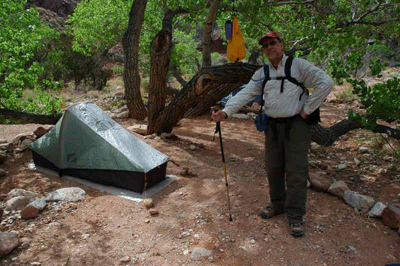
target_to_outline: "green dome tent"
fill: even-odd
[[[130,133],[104,113],[96,104],[87,102],[73,105],[66,109],[62,117],[49,132],[34,142],[30,146],[35,165],[51,169],[57,172],[60,176],[67,175],[85,179],[102,184],[114,186],[141,193],[144,189],[152,186],[164,179],[166,174],[166,168],[169,158],[164,154],[153,148]]]

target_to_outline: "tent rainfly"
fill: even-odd
[[[60,176],[67,175],[85,179],[98,183],[118,187],[140,193],[148,188],[165,179],[167,165],[169,158],[164,154],[153,148],[127,131],[107,115],[94,103],[85,102],[70,106],[64,113],[62,117],[49,132],[34,142],[30,146],[35,165],[56,171]]]

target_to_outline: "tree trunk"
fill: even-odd
[[[149,90],[148,111],[149,125],[148,123],[147,134],[151,134],[156,132],[157,127],[156,125],[159,114],[165,107],[167,92],[168,94],[166,81],[168,69],[169,71],[170,54],[172,47],[172,19],[174,15],[173,11],[168,10],[164,16],[163,25],[163,29],[156,35],[151,44],[151,51],[150,86]]]
[[[144,18],[144,12],[147,4],[147,0],[134,0],[131,8],[128,27],[123,36],[122,43],[126,59],[125,62],[125,67],[123,75],[125,90],[125,95],[129,112],[129,116],[139,120],[143,120],[147,114],[142,98],[140,90],[140,76],[138,64],[139,46],[140,35]]]
[[[341,136],[352,130],[361,128],[361,124],[358,123],[349,119],[345,119],[329,128],[325,128],[323,127],[319,124],[314,125],[311,127],[311,131],[312,141],[313,141],[322,146],[329,146],[333,144],[335,140],[339,138]]]
[[[211,54],[210,50],[211,46],[211,36],[213,27],[215,20],[216,14],[218,10],[218,7],[220,0],[213,0],[209,9],[209,13],[205,24],[203,38],[202,56],[203,58],[203,67],[207,67],[211,66]]]

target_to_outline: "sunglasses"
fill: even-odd
[[[270,43],[265,43],[262,45],[263,49],[267,49],[269,46],[273,46],[278,42],[274,40],[275,41],[268,42]]]

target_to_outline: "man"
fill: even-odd
[[[285,78],[285,64],[288,58],[284,53],[284,41],[277,32],[269,32],[260,38],[259,43],[269,60],[269,75],[271,80],[265,83],[263,94],[264,100],[264,111],[269,118],[269,127],[266,133],[265,149],[265,160],[269,184],[270,204],[259,213],[262,218],[267,219],[282,213],[286,213],[292,236],[304,236],[304,222],[303,218],[306,212],[306,202],[308,171],[308,152],[311,140],[309,115],[319,108],[332,89],[334,84],[332,79],[322,70],[304,59],[294,58],[291,67],[291,76],[307,88],[314,88],[314,92],[308,96],[302,87]],[[246,87],[228,101],[224,109],[211,114],[216,122],[224,120],[236,112],[245,104],[262,93],[262,85],[265,77],[264,69],[260,68],[255,73]]]

